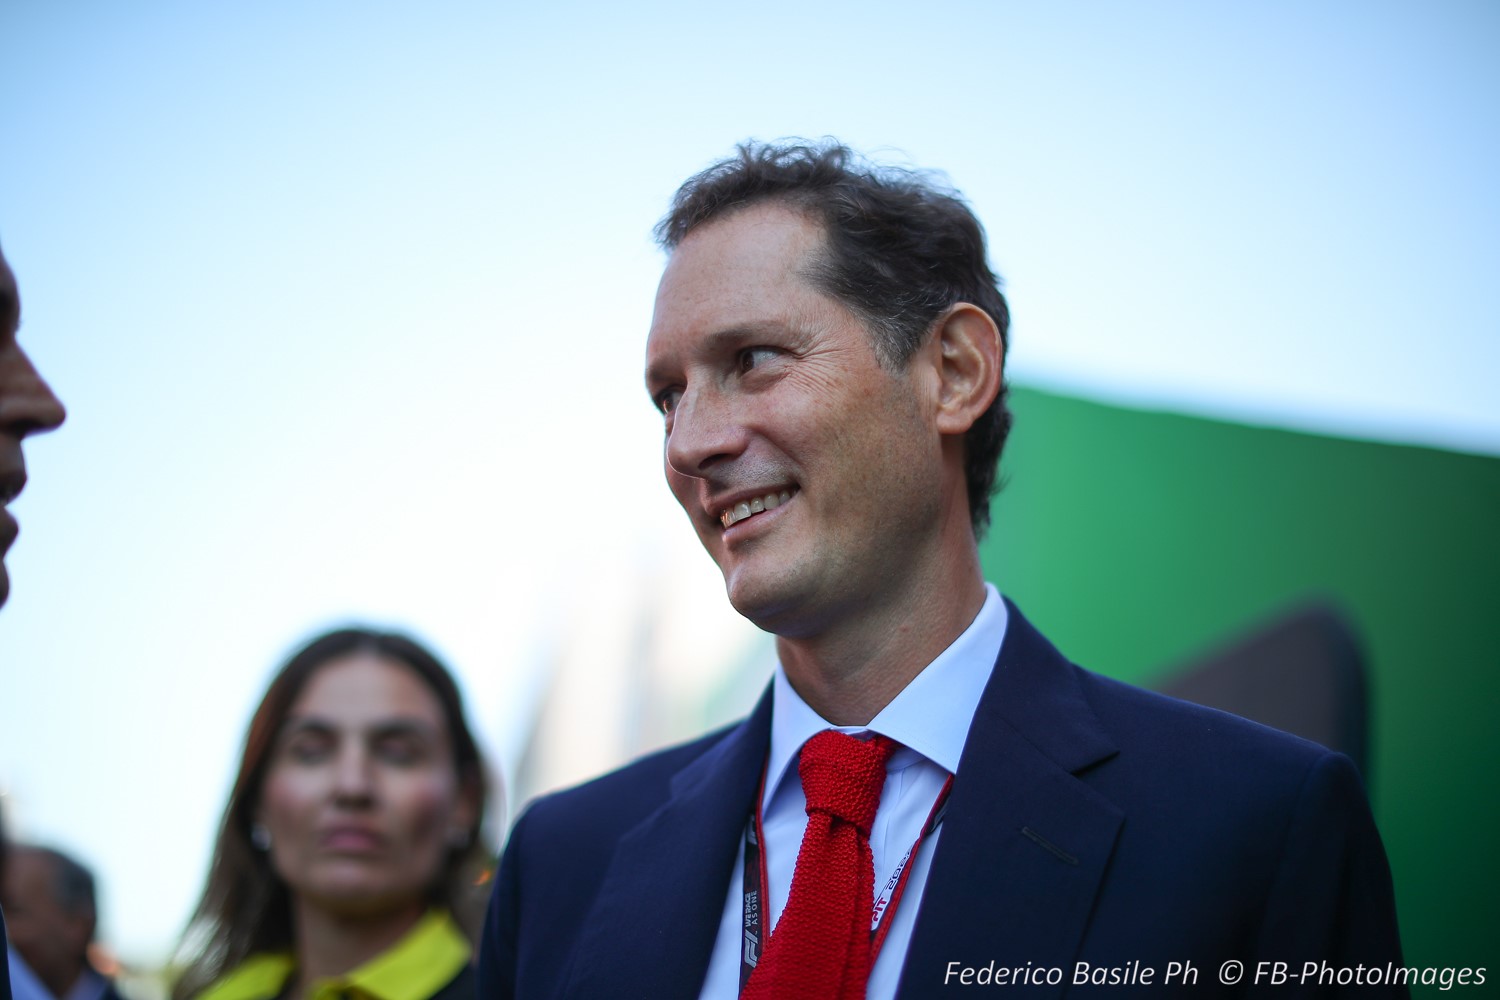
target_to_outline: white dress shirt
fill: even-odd
[[[86,967],[79,975],[74,984],[63,998],[56,998],[14,948],[7,944],[8,960],[10,965],[13,1000],[100,1000],[109,984],[107,980],[91,969]]]
[[[100,1000],[109,985],[109,981],[90,968],[85,967],[82,971],[75,982],[66,995],[58,1000]]]
[[[14,1000],[55,1000],[51,993],[30,968],[17,951],[7,943],[8,959],[10,970],[10,984]]]
[[[779,663],[773,678],[773,709],[766,786],[762,803],[768,885],[764,892],[768,925],[773,929],[785,906],[806,822],[806,802],[796,764],[803,742],[830,727],[849,734],[880,733],[901,744],[887,763],[887,775],[870,838],[878,891],[917,839],[947,778],[956,771],[969,728],[1003,640],[1008,620],[1007,608],[993,585],[986,584],[986,601],[970,626],[902,690],[866,727],[836,727],[820,717],[793,689]],[[885,918],[891,925],[868,980],[867,1000],[889,1000],[894,997],[934,850],[943,830],[940,825],[916,853],[900,905]],[[729,1000],[738,996],[742,939],[744,842],[742,838],[702,993],[701,1000]]]

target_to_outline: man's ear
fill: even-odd
[[[993,402],[1000,388],[1003,376],[1003,356],[1000,333],[994,321],[985,311],[970,303],[960,302],[949,308],[938,320],[932,343],[938,354],[939,368],[939,392],[937,400],[937,427],[940,433],[958,435],[965,434]]]
[[[70,937],[70,942],[78,952],[83,952],[94,939],[97,926],[96,915],[92,907],[86,906],[64,914],[65,933]]]

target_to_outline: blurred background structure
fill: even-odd
[[[1409,961],[1423,965],[1493,965],[1500,926],[1491,714],[1500,694],[1500,331],[1490,287],[1500,268],[1500,8],[1484,1],[1051,4],[968,1],[767,3],[720,12],[697,3],[247,2],[5,0],[0,14],[0,237],[24,298],[23,342],[70,407],[68,427],[31,445],[10,603],[0,617],[0,791],[14,837],[62,844],[101,877],[103,940],[138,969],[160,961],[188,916],[253,701],[280,656],[310,633],[348,619],[390,623],[428,639],[462,674],[475,723],[506,772],[511,805],[733,716],[754,701],[773,656],[769,640],[738,619],[660,478],[660,426],[640,385],[641,352],[662,259],[648,235],[678,183],[747,137],[833,134],[882,158],[945,170],[985,221],[1015,316],[1011,362],[1017,420],[984,559],[991,578],[1079,663],[1147,683],[1299,600],[1332,600],[1349,616],[1369,654],[1371,794],[1391,857]]]

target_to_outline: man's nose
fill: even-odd
[[[745,447],[746,429],[730,400],[725,394],[709,389],[689,389],[681,396],[673,413],[666,444],[666,460],[670,468],[680,475],[702,478],[718,463],[738,455]]]
[[[64,422],[66,414],[65,408],[17,343],[13,345],[0,362],[0,430],[17,437],[54,430]]]

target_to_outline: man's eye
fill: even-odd
[[[741,374],[745,373],[775,357],[778,352],[774,348],[764,347],[752,347],[740,351],[737,357],[738,369]]]
[[[681,396],[680,389],[671,389],[661,392],[652,400],[659,412],[666,416],[672,412]]]

